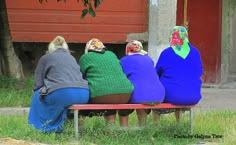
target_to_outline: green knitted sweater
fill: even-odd
[[[134,88],[132,84],[127,78],[125,74],[124,74],[119,60],[113,52],[109,51],[105,51],[105,53],[92,52],[88,52],[87,54],[82,55],[79,61],[79,62],[83,76],[88,81],[90,92],[90,97],[93,98],[99,96],[111,94],[129,93],[130,94],[132,93]]]

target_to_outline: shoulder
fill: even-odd
[[[116,56],[115,53],[111,52],[113,51],[106,50],[104,53],[104,54],[114,56]]]
[[[121,61],[135,60],[139,60],[148,59],[150,58],[151,59],[148,55],[134,54],[132,55],[127,55],[122,58],[121,57]]]
[[[83,54],[79,59],[79,63],[80,65],[85,63],[83,62],[87,62],[88,59],[90,59],[90,57],[89,53],[85,53],[87,54]]]
[[[165,48],[160,54],[160,57],[164,57],[174,54],[174,52],[172,48],[170,47]]]
[[[192,53],[194,53],[200,55],[200,52],[197,47],[196,47],[189,43],[190,48]]]
[[[117,60],[119,60],[115,53],[114,53],[111,51],[106,50],[104,53],[105,54],[102,54],[104,59]]]
[[[146,54],[147,55],[143,55],[143,58],[146,59],[151,59],[152,61],[152,58],[150,56]]]
[[[173,49],[170,47],[165,48],[162,52],[163,53],[169,53],[173,52]]]
[[[127,55],[123,57],[119,60],[123,61],[126,61],[132,59],[132,55]]]
[[[135,61],[135,57],[132,55],[127,55],[123,57],[120,59],[121,64],[123,65],[133,63],[131,62]]]
[[[192,49],[194,51],[198,51],[198,48],[193,45],[190,43],[189,44],[190,49]]]
[[[52,54],[47,54],[43,55],[39,60],[39,64],[41,61],[41,63],[46,61],[50,59],[51,55]]]
[[[125,56],[121,58],[120,61],[122,62],[127,60],[129,56]]]
[[[100,55],[98,53],[94,52],[90,52],[83,54],[80,58],[80,60],[86,59],[90,59],[96,57],[96,55]]]
[[[80,56],[80,60],[81,59],[85,58],[88,54],[89,53],[85,54],[83,54]]]

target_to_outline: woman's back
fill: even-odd
[[[104,53],[93,52],[89,52],[81,57],[79,62],[80,64],[82,73],[86,75],[85,77],[88,81],[89,83],[89,87],[91,91],[91,97],[101,96],[103,95],[121,93],[131,93],[133,89],[133,87],[131,83],[124,74],[121,66],[119,60],[113,52],[109,51],[105,51]]]
[[[165,93],[164,92],[164,88],[159,79],[158,75],[157,75],[155,70],[153,61],[151,59],[148,55],[134,54],[133,55],[129,55],[122,58],[121,61],[122,66],[125,73],[134,86],[135,88],[131,98],[131,103],[139,103],[158,102],[162,102],[164,98]]]
[[[184,59],[175,54],[172,48],[168,48],[161,53],[159,60],[156,66],[157,73],[159,74],[160,78],[161,81],[165,88],[166,92],[165,102],[168,102],[176,104],[183,105],[196,104],[201,98],[201,86],[202,82],[201,80],[201,76],[203,72],[202,68],[202,64],[200,56],[200,54],[197,49],[190,45],[190,51],[188,56]]]
[[[199,51],[190,44],[188,37],[188,33],[185,27],[181,26],[176,26],[171,29],[169,38],[170,42],[170,47],[167,48],[162,52],[156,65],[156,69],[161,81],[165,88],[166,92],[166,96],[164,101],[167,102],[178,105],[188,105],[197,104],[201,98],[201,83],[202,85],[201,76],[203,73],[202,63]]]

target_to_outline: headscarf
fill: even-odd
[[[95,38],[91,39],[91,40],[87,42],[85,49],[85,53],[88,53],[89,51],[93,51],[101,53],[105,53],[104,52],[106,48],[100,40],[96,38]]]
[[[143,50],[143,47],[141,42],[136,40],[131,40],[131,42],[130,40],[126,46],[126,55],[138,54],[142,54],[143,55],[147,54],[147,52]]]
[[[188,33],[185,27],[181,26],[175,26],[175,28],[174,26],[170,32],[170,47],[172,47],[172,48],[176,54],[183,58],[184,60],[187,57],[190,51],[190,48],[188,44],[189,42],[188,37]]]

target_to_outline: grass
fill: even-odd
[[[25,107],[30,106],[32,94],[33,84],[34,83],[33,78],[32,76],[25,79],[26,80],[18,81],[19,80],[9,78],[5,76],[1,76],[0,74],[0,107],[13,107],[11,106],[18,107]]]
[[[157,127],[152,124],[151,114],[148,117],[148,124],[144,129],[137,128],[137,118],[135,113],[131,114],[129,124],[130,125],[129,129],[124,129],[120,128],[117,121],[116,126],[106,126],[102,117],[86,118],[84,128],[80,129],[79,135],[79,139],[75,141],[74,135],[73,120],[68,120],[65,125],[65,129],[63,133],[58,134],[54,133],[47,134],[39,132],[27,125],[27,115],[21,116],[0,116],[0,138],[4,138],[9,137],[22,140],[52,144],[68,145],[68,144],[91,145],[157,145],[161,144],[166,145],[186,145],[199,143],[212,142],[224,145],[236,145],[235,135],[236,137],[236,112],[202,112],[196,111],[194,118],[194,126],[192,134],[189,130],[188,113],[184,113],[181,125],[177,126],[176,125],[175,119],[173,114],[169,114],[161,116],[161,126]],[[0,76],[0,107],[19,106],[29,106],[31,101],[33,81],[33,77],[27,78],[26,80],[19,82],[19,81],[2,76]]]
[[[162,144],[171,145],[173,144],[178,145],[184,145],[200,143],[211,142],[224,145],[235,145],[236,141],[235,137],[236,133],[236,112],[196,112],[194,120],[194,128],[191,134],[188,127],[188,113],[184,113],[183,119],[181,125],[176,126],[174,116],[175,115],[171,114],[165,115],[161,117],[161,126],[157,127],[152,124],[151,115],[149,115],[148,120],[148,125],[144,128],[139,128],[135,127],[137,124],[137,119],[135,113],[131,114],[129,123],[130,125],[129,129],[123,129],[119,127],[118,122],[114,127],[106,126],[102,117],[86,118],[84,128],[80,129],[79,135],[79,139],[75,141],[74,134],[73,121],[69,119],[66,123],[64,132],[59,134],[55,133],[46,134],[37,131],[28,126],[27,121],[27,115],[23,116],[1,116],[0,121],[0,138],[8,137],[35,142],[38,142],[50,144],[55,144],[66,145],[70,143],[72,144],[87,145],[154,145]]]

